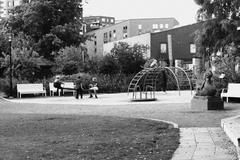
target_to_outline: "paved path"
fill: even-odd
[[[237,155],[236,150],[232,143],[229,140],[229,139],[224,132],[220,127],[215,127],[217,128],[180,128],[181,137],[180,140],[180,145],[178,149],[176,150],[172,160],[233,160],[237,159]]]
[[[154,102],[130,102],[130,98],[125,94],[108,94],[99,95],[99,99],[89,99],[85,97],[83,100],[76,100],[72,97],[29,98],[10,100],[15,103],[4,102],[0,102],[0,114],[4,115],[11,114],[66,114],[89,115],[94,115],[113,116],[145,118],[160,119],[174,122],[179,124],[181,137],[180,142],[180,146],[174,155],[173,160],[236,160],[236,150],[223,131],[220,127],[220,120],[227,117],[238,115],[240,114],[240,109],[239,104],[225,104],[225,111],[205,111],[201,112],[197,111],[192,111],[190,108],[191,93],[187,92],[182,93],[182,96],[178,96],[178,92],[168,92],[167,96],[158,92],[159,100]]]

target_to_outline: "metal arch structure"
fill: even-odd
[[[174,67],[180,69],[186,76],[188,80],[191,92],[192,95],[192,82],[187,73],[184,69],[179,67]]]
[[[163,70],[168,71],[174,78],[175,79],[177,88],[178,88],[179,94],[180,96],[180,89],[181,91],[180,83],[178,82],[182,82],[178,79],[183,78],[183,77],[178,77],[178,75],[181,71],[183,74],[185,79],[187,80],[192,94],[192,84],[190,79],[188,75],[185,70],[179,67],[156,67],[154,68],[145,68],[136,74],[131,81],[128,87],[128,93],[132,92],[133,93],[132,96],[133,96],[132,100],[135,101],[149,101],[156,100],[155,93],[157,90],[157,82],[159,78],[159,76]],[[170,77],[170,75],[167,76]],[[139,98],[138,96],[139,93]]]

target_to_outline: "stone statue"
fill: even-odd
[[[216,94],[217,92],[216,88],[214,85],[212,80],[213,74],[211,71],[206,71],[204,75],[204,82],[201,87],[201,88],[198,89],[196,95],[192,98],[191,103],[191,109],[198,111],[211,110],[223,110],[224,108],[224,103],[222,99]]]
[[[212,71],[206,71],[204,75],[204,81],[200,89],[197,91],[196,96],[211,96],[211,97],[215,96],[217,92],[216,88],[213,84],[212,78],[213,74]]]

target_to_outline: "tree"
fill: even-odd
[[[81,0],[33,0],[30,2],[26,2],[21,5],[14,8],[11,12],[12,13],[10,17],[7,21],[11,27],[12,31],[15,36],[21,33],[31,38],[31,41],[34,42],[33,50],[37,52],[42,56],[48,59],[53,60],[52,52],[56,52],[60,49],[70,45],[78,46],[87,39],[84,36],[80,34],[82,26],[82,11]]]
[[[144,55],[147,52],[148,48],[146,45],[141,45],[135,44],[134,46],[130,46],[128,43],[124,42],[121,42],[114,44],[114,48],[112,49],[110,54],[112,54],[115,59],[117,59],[120,69],[121,72],[126,74],[135,73],[141,70],[141,66],[143,66],[145,62]]]
[[[195,41],[198,47],[198,53],[204,57],[208,62],[218,66],[217,68],[219,73],[223,72],[228,74],[231,80],[236,80],[237,75],[235,69],[235,65],[240,62],[238,61],[240,54],[240,31],[236,29],[240,24],[240,0],[194,0],[197,4],[201,6],[197,13],[198,17],[198,21],[202,21],[203,23],[202,27],[196,32]],[[229,51],[229,48],[234,48],[234,50]],[[213,57],[216,59],[212,61],[211,57]],[[226,64],[230,62],[232,64]]]
[[[199,47],[199,53],[205,56],[208,56],[219,51],[226,53],[226,47],[230,45],[234,44],[238,51],[237,53],[240,53],[240,31],[237,30],[240,20],[240,1],[238,0],[193,0],[202,7],[198,11],[198,21],[204,21],[203,27],[196,32],[196,42]]]
[[[41,74],[40,66],[46,63],[46,62],[43,57],[39,56],[37,52],[33,52],[25,48],[26,49],[14,49],[12,52],[12,62],[13,74],[14,78],[15,78],[21,81],[22,80],[26,80],[32,82],[40,78]],[[9,56],[9,54],[7,54],[3,53],[3,55],[0,59],[0,68],[3,68],[5,71],[5,75],[9,75],[10,70],[9,65],[10,61]]]
[[[57,73],[62,73],[68,75],[72,74],[77,73],[84,70],[84,61],[88,59],[88,58],[85,51],[84,53],[84,49],[85,48],[81,47],[69,46],[71,47],[67,47],[60,49],[60,51],[56,54],[55,59],[56,67],[53,69],[55,69]]]
[[[118,60],[111,54],[106,54],[108,55],[104,56],[100,63],[100,65],[99,69],[100,73],[107,74],[115,74],[119,73],[120,69],[120,66],[118,64]]]

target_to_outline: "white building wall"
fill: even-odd
[[[20,5],[22,2],[22,0],[0,0],[4,3],[1,5],[2,7],[1,11],[3,12],[1,15],[1,17],[8,17],[8,10],[11,9],[16,6]]]
[[[114,44],[118,43],[119,42],[125,42],[129,44],[131,46],[135,45],[133,44],[145,45],[149,46],[147,53],[143,56],[146,58],[150,58],[151,56],[150,49],[151,51],[151,33],[148,33],[140,35],[137,36],[124,39],[117,41],[112,42],[104,44],[103,47],[103,56],[107,55],[111,50],[114,46]]]

